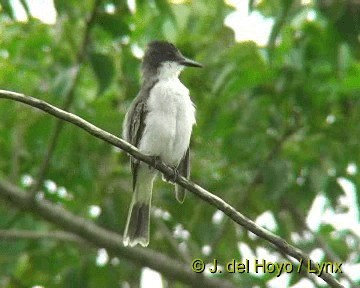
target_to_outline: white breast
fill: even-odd
[[[179,163],[186,151],[189,145],[192,127],[195,123],[195,108],[190,98],[188,89],[181,83],[177,77],[171,77],[173,78],[161,79],[151,90],[147,105],[148,113],[145,122],[145,130],[139,148],[144,154],[155,156],[159,156],[167,165],[175,166]]]

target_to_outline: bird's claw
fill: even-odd
[[[179,172],[177,168],[173,168],[173,174],[168,176],[169,175],[163,175],[164,180],[171,183],[175,183],[179,175]]]
[[[179,171],[176,166],[174,169],[173,167],[173,174],[172,174],[168,176],[163,174],[163,180],[167,181],[165,182],[175,183],[179,175]],[[152,164],[154,165],[149,165],[149,169],[155,170],[154,169],[159,167],[162,163],[160,156],[151,156],[153,162]]]
[[[160,156],[151,156],[151,157],[153,161],[153,166],[149,165],[149,168],[152,169],[159,167],[159,166],[162,162],[160,158]]]

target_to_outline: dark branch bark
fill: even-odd
[[[338,256],[330,247],[326,241],[319,235],[311,230],[307,223],[306,222],[306,218],[296,206],[291,203],[287,202],[289,201],[284,201],[284,205],[289,208],[288,209],[289,213],[291,214],[293,218],[295,223],[300,226],[300,228],[306,231],[311,234],[314,239],[315,244],[319,247],[324,251],[327,258],[328,259],[333,263],[338,262],[336,263],[341,263],[342,261]],[[350,288],[360,288],[347,274],[343,272],[341,275],[344,278],[349,282],[350,286]]]
[[[0,240],[4,241],[5,240],[9,240],[9,241],[22,239],[27,240],[40,240],[42,239],[59,241],[68,242],[72,242],[80,244],[87,243],[83,239],[74,234],[66,232],[60,231],[54,231],[46,232],[38,231],[16,230],[8,230],[0,229]]]
[[[208,278],[201,274],[197,274],[191,270],[191,263],[185,265],[162,254],[154,251],[148,248],[132,248],[124,247],[122,243],[122,237],[114,232],[104,229],[91,222],[77,216],[60,207],[53,204],[46,200],[34,201],[26,192],[7,182],[0,180],[0,198],[11,203],[18,208],[32,213],[39,216],[71,233],[79,236],[95,246],[104,248],[111,253],[124,257],[142,266],[146,266],[158,271],[169,278],[174,279],[195,287],[214,287],[234,288],[237,287],[225,280]]]
[[[261,181],[265,169],[281,150],[285,142],[297,131],[298,127],[292,127],[286,129],[284,133],[276,143],[267,155],[265,159],[261,162],[248,186],[240,193],[241,197],[236,192],[236,198],[233,198],[232,202],[234,207],[238,210],[241,203],[246,203],[250,194]],[[211,245],[212,249],[212,254],[216,256],[216,250],[221,241],[222,238],[225,237],[231,218],[226,218],[222,223],[217,232],[215,236]]]
[[[81,128],[90,134],[111,144],[125,151],[135,158],[146,163],[155,168],[164,174],[169,177],[174,177],[174,170],[162,163],[155,163],[151,157],[144,155],[135,147],[123,140],[99,128],[77,116],[53,106],[41,100],[18,93],[8,91],[0,90],[0,98],[4,98],[18,101],[37,108],[65,121],[69,122]],[[303,252],[299,249],[289,244],[283,239],[261,227],[240,213],[233,207],[217,196],[212,194],[203,188],[183,177],[179,176],[175,182],[205,201],[223,212],[234,221],[248,230],[271,243],[286,254],[293,257],[299,261],[306,263],[311,260],[308,255]],[[330,273],[323,273],[320,277],[332,287],[343,287]],[[131,249],[127,250],[119,243],[113,247],[128,254]],[[48,220],[61,226],[64,222],[59,222],[57,218],[52,218]],[[63,227],[70,231],[75,232],[70,224],[68,227]],[[41,209],[37,208],[37,210],[33,212],[41,215]],[[317,269],[313,263],[310,268]],[[39,203],[39,207],[45,204]],[[99,239],[95,238],[92,241],[96,241]],[[120,237],[115,234],[113,237]],[[108,244],[114,245],[113,242]]]

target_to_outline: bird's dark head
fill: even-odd
[[[200,63],[194,61],[183,56],[179,50],[171,43],[164,41],[152,41],[147,47],[143,60],[143,68],[144,72],[156,73],[160,73],[165,72],[165,74],[173,72],[178,74],[185,66],[192,67],[203,67]]]

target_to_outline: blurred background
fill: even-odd
[[[76,114],[116,135],[120,135],[124,114],[140,87],[140,63],[146,44],[155,39],[168,40],[177,45],[183,54],[204,64],[204,69],[186,69],[181,76],[182,82],[190,89],[192,98],[197,107],[197,121],[192,140],[192,180],[222,198],[251,219],[308,253],[314,260],[343,262],[343,274],[335,275],[345,287],[355,287],[360,284],[360,217],[359,213],[360,109],[360,0],[195,0],[127,0],[0,0],[0,88],[31,95]],[[28,190],[38,188],[37,197],[49,199],[78,215],[91,220],[108,229],[122,234],[131,197],[131,178],[127,155],[69,124],[61,122],[39,111],[9,100],[0,100],[0,177]],[[174,279],[169,279],[148,268],[110,255],[103,249],[98,250],[45,239],[31,240],[20,237],[12,242],[0,240],[0,287],[184,287]],[[157,180],[154,189],[150,248],[175,258],[189,267],[192,259],[201,258],[210,263],[216,258],[219,263],[254,258],[280,262],[289,260],[266,242],[230,221],[220,212],[189,193],[183,205],[176,203],[172,186]],[[233,274],[223,273],[212,277],[225,278],[242,287],[326,287],[323,281],[305,274]],[[17,210],[5,202],[0,202],[0,229],[27,230],[51,233],[56,227],[30,214]]]

